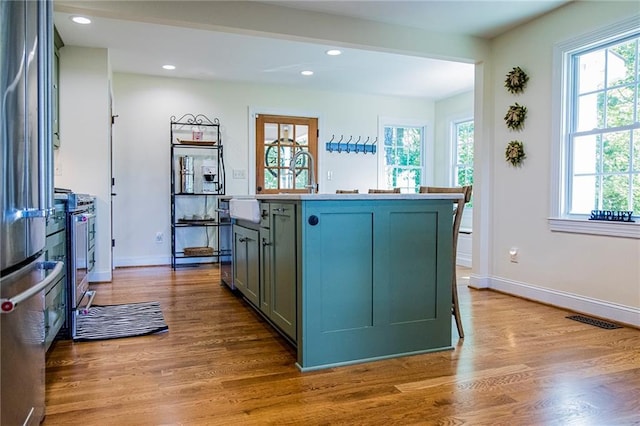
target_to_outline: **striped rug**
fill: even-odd
[[[76,341],[102,340],[147,335],[168,330],[159,302],[148,302],[103,306],[95,305],[90,308],[88,313],[77,317],[77,324]]]

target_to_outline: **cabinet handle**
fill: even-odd
[[[262,244],[263,247],[270,246],[274,243],[270,242],[267,242],[263,237]]]
[[[247,240],[247,238],[241,237],[238,241],[242,243],[246,242]]]
[[[275,210],[274,208],[275,212],[282,213],[286,212],[288,210],[285,208],[275,208]]]

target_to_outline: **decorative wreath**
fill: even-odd
[[[527,109],[525,106],[522,106],[517,103],[510,106],[504,118],[505,121],[508,128],[512,130],[521,130],[524,126],[524,122],[526,117]]]
[[[523,92],[527,82],[529,78],[525,72],[519,67],[514,67],[508,74],[507,72],[506,79],[504,85],[511,94],[517,94]]]
[[[509,142],[506,148],[505,155],[506,161],[510,163],[514,167],[520,166],[522,162],[526,157],[523,144],[521,141],[514,140]]]

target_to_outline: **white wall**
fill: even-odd
[[[169,122],[171,115],[179,117],[186,113],[204,114],[220,120],[227,175],[227,193],[237,195],[253,193],[254,183],[247,179],[232,179],[232,169],[252,170],[254,166],[249,160],[253,153],[253,141],[249,131],[250,125],[249,111],[271,113],[314,115],[319,117],[319,183],[321,192],[334,192],[338,188],[359,189],[362,193],[377,186],[377,157],[370,154],[328,153],[324,144],[334,135],[376,137],[379,116],[389,116],[426,121],[430,130],[429,139],[433,137],[434,104],[427,100],[362,95],[322,91],[295,90],[285,87],[213,81],[186,80],[116,73],[113,79],[115,114],[119,115],[114,128],[114,174],[118,196],[114,199],[114,235],[116,242],[114,261],[116,266],[168,263],[170,254],[170,167]],[[158,231],[165,235],[164,243],[157,244],[154,237]],[[332,180],[327,180],[327,171],[332,171]]]
[[[54,186],[68,188],[78,193],[88,193],[96,196],[97,231],[96,240],[96,270],[89,276],[90,281],[111,281],[111,227],[109,143],[110,118],[109,113],[109,60],[107,50],[65,46],[60,51],[60,148],[54,152],[55,175]]]
[[[583,235],[551,232],[547,220],[549,215],[551,178],[552,139],[552,58],[554,44],[638,13],[638,4],[634,2],[576,2],[502,35],[493,41],[490,75],[494,87],[493,106],[488,98],[484,106],[492,109],[491,116],[484,124],[494,127],[494,139],[486,140],[483,148],[493,155],[493,174],[490,187],[492,227],[490,237],[491,242],[490,287],[602,316],[640,325],[640,241],[636,239]],[[524,94],[515,96],[504,90],[502,82],[513,66],[520,66],[531,77]],[[520,132],[509,131],[502,120],[506,111],[515,101],[529,108],[524,130]],[[522,168],[512,168],[504,159],[505,146],[512,138],[524,141],[527,157]],[[519,247],[520,263],[510,263],[509,247]]]

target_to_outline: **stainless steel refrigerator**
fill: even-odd
[[[52,213],[53,204],[51,114],[52,3],[48,1],[0,0],[0,208],[1,212],[0,269],[0,425],[38,424],[43,419],[45,395],[44,303],[45,289],[62,270],[63,264],[44,261],[46,217]]]

